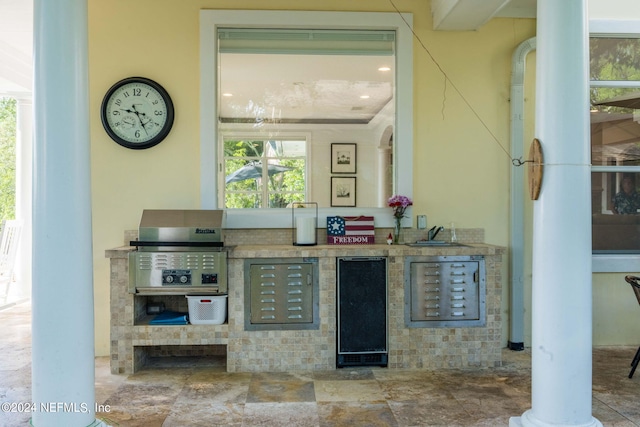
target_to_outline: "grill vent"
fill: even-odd
[[[357,354],[352,353],[348,354],[342,354],[338,355],[338,367],[351,366],[365,366],[369,365],[374,366],[387,366],[388,362],[387,354],[377,353],[373,353]]]

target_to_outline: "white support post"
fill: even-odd
[[[536,136],[541,142],[544,153],[544,176],[539,198],[534,204],[532,319],[532,408],[519,417],[510,419],[510,426],[602,426],[592,415],[592,299],[589,126],[588,45],[587,0],[538,0],[537,32]]]
[[[87,0],[34,0],[34,100],[35,110],[33,199],[33,267],[32,302],[32,400],[35,408],[30,424],[36,427],[54,426],[75,427],[101,425],[95,421],[95,384],[92,245],[88,81]]]
[[[17,126],[16,149],[16,219],[23,220],[23,228],[21,232],[21,239],[15,272],[20,286],[20,297],[30,297],[32,278],[31,269],[32,263],[31,259],[32,255],[32,173],[33,147],[33,101],[31,95],[27,96],[16,97],[17,103]]]

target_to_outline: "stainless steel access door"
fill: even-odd
[[[250,289],[251,295],[250,300],[251,308],[250,323],[255,324],[271,324],[309,323],[313,322],[313,266],[309,263],[274,263],[270,264],[254,264],[250,266]]]

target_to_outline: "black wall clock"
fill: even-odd
[[[133,149],[146,149],[156,145],[166,138],[172,127],[174,119],[174,109],[172,101],[166,90],[159,84],[152,80],[141,77],[130,77],[115,83],[106,93],[101,106],[101,120],[108,135],[116,142],[125,147]]]

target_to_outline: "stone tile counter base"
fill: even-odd
[[[221,325],[158,326],[138,323],[136,316],[143,310],[144,298],[128,293],[128,253],[135,249],[128,246],[107,250],[106,255],[111,262],[111,373],[132,373],[144,366],[148,358],[164,355],[182,356],[189,355],[205,357],[226,354],[227,372],[277,372],[297,370],[323,371],[336,369],[336,330],[336,258],[353,256],[366,257],[388,257],[388,369],[425,368],[495,367],[501,365],[501,267],[503,248],[482,244],[482,230],[457,230],[458,239],[468,246],[441,248],[419,248],[402,245],[323,245],[300,247],[285,242],[269,245],[251,245],[244,241],[247,230],[226,230],[225,243],[229,247],[228,270],[228,320]],[[405,324],[405,257],[422,255],[481,255],[485,257],[486,279],[486,325],[479,327],[443,328],[408,328]],[[315,257],[319,263],[319,324],[316,330],[273,330],[247,331],[244,326],[245,310],[244,260],[257,258]],[[261,230],[260,241],[276,242],[291,234],[282,230]],[[132,241],[132,232],[126,232],[124,237]],[[414,232],[415,241],[422,237],[414,230],[406,230]],[[386,240],[383,230],[378,233]]]

